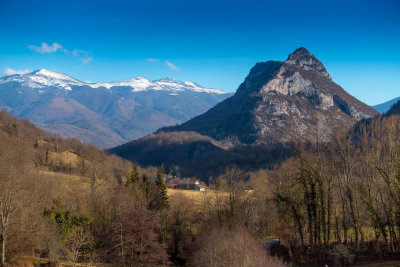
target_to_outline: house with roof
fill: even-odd
[[[205,191],[206,187],[206,186],[202,184],[197,180],[190,180],[182,179],[180,180],[179,180],[175,187],[177,189],[190,190]]]

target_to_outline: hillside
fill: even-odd
[[[3,266],[72,266],[121,266],[125,265],[146,266],[181,266],[193,260],[194,255],[200,255],[210,242],[202,240],[210,236],[205,228],[216,224],[214,212],[218,210],[222,201],[228,201],[229,195],[222,187],[215,190],[194,193],[182,190],[167,191],[161,170],[139,168],[131,163],[75,139],[65,139],[51,135],[35,127],[31,122],[17,119],[2,110],[0,116],[0,214],[4,218],[0,222],[1,261]],[[238,228],[233,237],[241,238],[245,237],[244,246],[249,248],[245,253],[260,261],[278,266],[284,266],[279,261],[269,256],[266,249],[248,233]],[[224,215],[220,219],[224,226],[219,225],[219,232],[229,233],[225,224],[230,216]],[[194,135],[200,143],[205,138]],[[235,246],[236,241],[228,241],[229,246]],[[206,266],[201,261],[192,266]],[[215,236],[214,238],[222,241],[221,237]],[[239,201],[246,201],[241,196]],[[151,178],[156,175],[156,180]]]
[[[390,116],[395,114],[400,115],[400,101],[398,101],[394,103],[391,107],[384,115],[386,116]]]
[[[3,150],[8,150],[14,148],[15,151],[24,150],[23,159],[29,167],[35,167],[37,171],[49,175],[59,174],[72,175],[71,177],[82,177],[83,182],[92,177],[94,171],[102,175],[102,179],[107,181],[112,184],[123,178],[126,174],[125,172],[133,165],[129,162],[113,155],[108,155],[105,151],[91,145],[83,143],[76,139],[65,139],[55,135],[52,135],[38,128],[28,120],[21,120],[12,116],[4,110],[0,110],[0,140]]]
[[[139,77],[117,82],[101,83],[89,83],[80,81],[62,73],[42,69],[26,74],[17,74],[0,77],[0,108],[5,108],[16,117],[29,119],[46,131],[67,138],[75,137],[84,142],[104,148],[115,146],[150,133],[163,126],[178,124],[206,111],[220,101],[232,94],[214,89],[205,88],[193,82],[182,82],[167,78],[154,81]]]
[[[246,170],[256,170],[266,166],[271,167],[286,158],[289,154],[289,148],[279,144],[269,146],[259,145],[241,145],[233,147],[229,144],[224,144],[206,136],[203,136],[195,132],[161,132],[156,134],[152,134],[118,147],[110,149],[109,152],[144,166],[158,166],[162,164],[167,172],[171,173],[178,176],[187,177],[195,176],[207,182],[210,177],[214,178],[223,173],[228,166],[236,166]]]
[[[114,211],[124,205],[125,218],[139,214],[146,217],[146,222],[139,222],[143,225],[150,225],[147,229],[150,236],[144,240],[152,249],[152,256],[137,260],[154,265],[168,261],[167,254],[157,240],[157,235],[151,225],[155,227],[159,223],[154,220],[154,214],[147,206],[147,202],[151,202],[154,209],[158,206],[159,190],[156,184],[148,178],[156,174],[156,169],[143,169],[133,166],[131,162],[122,159],[97,148],[74,139],[65,139],[47,133],[26,120],[19,120],[2,110],[0,114],[0,214],[3,218],[0,222],[1,261],[3,266],[32,266],[33,262],[48,262],[48,267],[64,262],[62,266],[68,266],[82,260],[89,262],[108,262],[113,266],[118,265],[120,258],[113,256],[119,253],[118,247],[115,243],[113,235],[117,216]],[[140,174],[146,187],[135,191],[135,197],[142,196],[140,200],[134,199],[128,190],[129,180],[133,172]],[[135,206],[128,204],[136,202]]]
[[[400,97],[399,97],[392,99],[386,102],[373,106],[373,108],[377,110],[379,112],[383,114],[384,113],[388,112],[393,105],[397,103],[400,99]]]

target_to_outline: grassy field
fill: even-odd
[[[191,197],[196,198],[201,197],[203,196],[205,192],[210,192],[213,190],[202,191],[192,190],[174,189],[168,189],[167,194],[168,192],[168,196],[173,196],[177,194],[182,194],[187,197]]]
[[[192,190],[172,189],[168,189],[167,193],[169,198],[171,199],[178,198],[183,198],[185,199],[194,205],[199,206],[201,206],[206,200],[207,199],[211,197],[214,198],[212,191],[200,191]]]
[[[184,197],[193,203],[203,204],[205,201],[209,201],[212,203],[214,202],[217,196],[227,196],[227,192],[222,192],[215,190],[206,189],[206,191],[189,190],[175,189],[168,189],[167,193],[170,198],[179,197],[177,196],[182,196]]]
[[[85,190],[89,190],[90,186],[90,179],[86,177],[84,177],[73,175],[66,174],[57,172],[53,172],[45,170],[40,170],[38,171],[41,176],[50,177],[54,179],[59,183],[60,183],[66,187],[66,189],[75,191],[78,189]]]

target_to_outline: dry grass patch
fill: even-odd
[[[40,170],[39,173],[41,176],[45,176],[50,177],[56,179],[58,183],[59,182],[66,186],[66,189],[71,190],[75,190],[73,189],[79,188],[83,190],[89,190],[90,186],[90,179],[86,177],[79,176],[53,172],[42,170]]]
[[[64,166],[71,166],[72,168],[76,168],[78,165],[79,161],[81,161],[81,157],[80,157],[76,154],[73,152],[69,151],[65,151],[60,153],[52,152],[49,153],[49,160],[56,164],[60,163]]]
[[[199,207],[207,203],[210,204],[214,204],[216,200],[217,197],[227,197],[228,193],[215,190],[207,189],[205,190],[207,191],[186,190],[178,189],[168,189],[167,193],[169,197],[173,199],[175,197],[179,198],[183,197],[188,201],[194,205],[198,206]]]

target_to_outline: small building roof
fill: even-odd
[[[180,184],[197,184],[200,182],[193,180],[181,180],[177,183]]]

